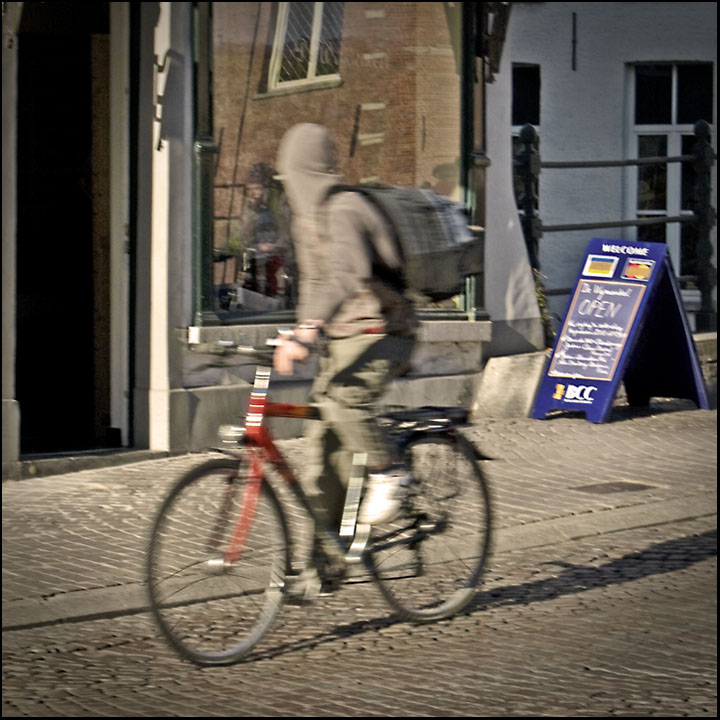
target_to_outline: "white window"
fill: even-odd
[[[279,2],[276,30],[269,72],[269,89],[292,88],[310,85],[325,84],[339,81],[340,59],[344,6],[343,2]]]
[[[659,63],[632,66],[630,76],[632,111],[632,121],[629,154],[635,157],[673,157],[691,154],[695,139],[693,131],[696,121],[702,119],[714,123],[713,63],[691,63],[681,64]],[[630,184],[632,191],[630,214],[639,219],[692,214],[692,199],[694,172],[686,163],[666,163],[636,167],[632,172]],[[667,243],[672,263],[684,286],[691,289],[694,283],[697,234],[692,223],[659,223],[636,227],[636,240]]]

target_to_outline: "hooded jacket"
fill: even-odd
[[[399,281],[402,269],[401,257],[392,231],[376,208],[358,193],[345,191],[330,194],[344,179],[337,173],[334,149],[328,130],[320,125],[305,123],[294,126],[286,133],[280,145],[277,165],[293,212],[292,233],[300,277],[297,316],[299,321],[322,321],[327,335],[332,338],[347,337],[372,330],[395,334],[412,334],[417,324],[411,301],[404,296]]]

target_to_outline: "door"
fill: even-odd
[[[21,414],[21,454],[85,450],[119,444],[119,434],[110,427],[109,226],[109,103],[107,98],[109,3],[57,3],[25,3],[19,31],[18,90],[17,322],[16,392]]]

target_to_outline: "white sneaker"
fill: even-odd
[[[409,475],[404,470],[394,469],[389,471],[369,474],[367,488],[358,515],[358,522],[364,524],[379,524],[388,522],[394,519],[400,510],[403,488],[409,484]]]

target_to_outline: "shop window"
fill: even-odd
[[[248,3],[217,2],[212,4],[212,133],[219,151],[214,159],[212,245],[212,307],[202,307],[207,323],[291,322],[298,292],[298,277],[293,245],[291,212],[275,167],[278,145],[285,132],[297,122],[319,123],[328,128],[336,146],[339,170],[348,184],[374,182],[430,188],[459,202],[464,199],[461,178],[461,3]],[[443,304],[441,310],[461,313],[461,297]]]

